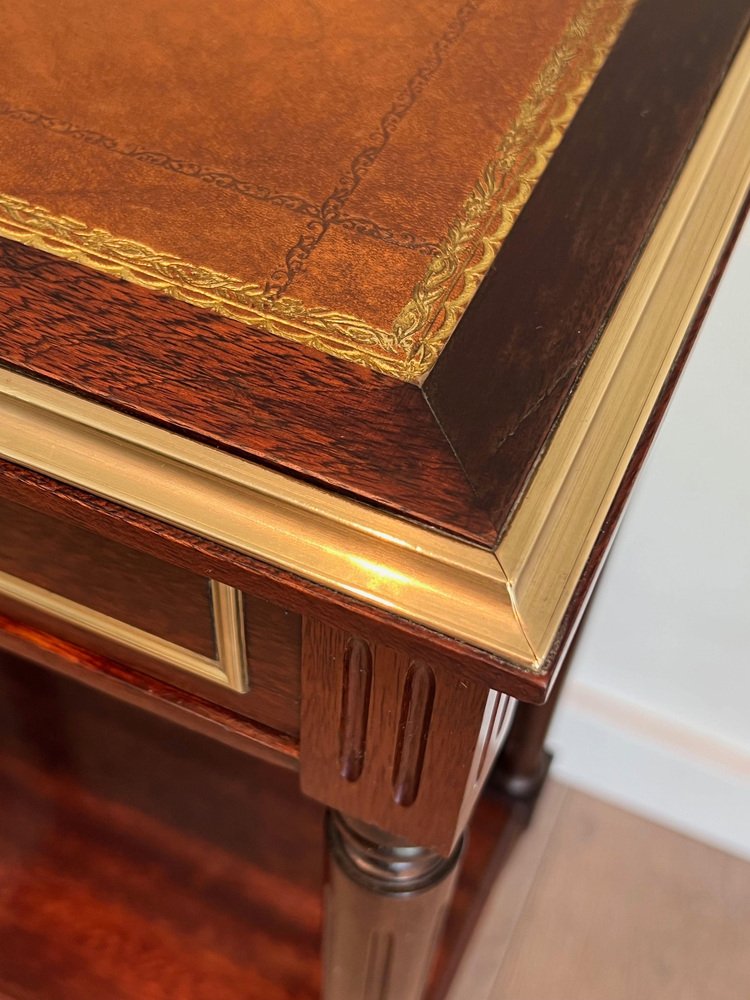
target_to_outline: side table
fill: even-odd
[[[567,651],[632,486],[689,351],[742,218],[750,179],[750,56],[747,0],[592,0],[391,4],[368,10],[288,4],[207,12],[199,4],[137,0],[115,13],[87,1],[63,13],[39,0],[14,13],[12,54],[0,75],[0,557],[0,647],[299,774],[301,792],[327,807],[324,959],[326,1000],[420,1000],[460,863],[465,828],[487,780],[531,808],[547,773],[544,741]]]

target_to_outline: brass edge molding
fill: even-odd
[[[559,622],[635,445],[728,237],[748,184],[750,39],[736,59],[685,168],[622,297],[507,534],[496,552],[454,539],[147,424],[14,373],[0,370],[0,454],[8,459],[173,524],[494,654],[522,669],[541,672]]]
[[[14,195],[0,193],[0,236],[128,281],[332,355],[408,382],[421,383],[430,371],[492,263],[615,42],[637,0],[587,0],[570,21],[520,106],[516,118],[502,138],[422,278],[388,329],[381,329],[358,317],[319,306],[310,306],[288,295],[272,295],[260,285],[228,275],[67,216],[60,216]]]
[[[242,634],[241,595],[228,593],[234,589],[218,584],[218,596],[212,582],[212,597],[214,601],[214,618],[218,657],[214,660],[160,637],[85,606],[9,574],[0,571],[0,594],[20,604],[41,612],[104,639],[181,671],[198,676],[239,692],[247,691],[246,670]]]
[[[492,552],[465,543],[211,448],[9,371],[0,371],[0,453],[7,459],[175,525],[313,581],[475,645],[530,668],[534,661],[514,612],[506,584]]]
[[[750,187],[750,36],[740,50],[649,241],[589,363],[507,533],[496,552],[538,662],[546,655],[650,414],[690,326]]]

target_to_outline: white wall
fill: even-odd
[[[750,857],[750,225],[746,225],[632,498],[589,613],[549,743],[556,752],[555,771],[563,779],[730,850]]]

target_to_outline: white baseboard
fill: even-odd
[[[609,693],[604,693],[571,678],[561,701],[548,742],[554,752],[553,773],[560,780],[741,857],[750,859],[750,752],[690,729]]]

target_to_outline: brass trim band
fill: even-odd
[[[498,553],[534,651],[543,658],[551,644],[649,416],[692,322],[750,188],[750,36],[737,56],[667,204],[586,369]]]
[[[246,691],[248,686],[241,593],[226,585],[211,581],[210,587],[217,658],[213,660],[196,652],[6,573],[0,572],[0,594],[18,603],[62,621],[178,670],[206,679],[241,693]]]
[[[295,573],[451,635],[469,634],[472,642],[531,668],[534,661],[515,616],[505,582],[492,551],[473,547],[286,476],[7,371],[0,371],[0,453],[6,458]]]
[[[214,580],[210,580],[211,603],[217,662],[228,687],[241,693],[248,691],[248,665],[243,608],[243,595],[239,590]]]
[[[506,535],[496,552],[451,538],[160,429],[10,372],[0,372],[0,454],[8,459],[186,529],[496,655],[522,669],[541,672],[567,604],[650,413],[728,239],[750,183],[750,39],[736,59],[681,176]]]

